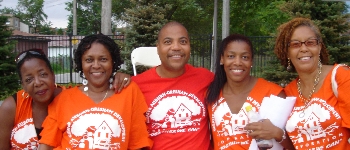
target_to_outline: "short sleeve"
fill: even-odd
[[[153,142],[149,139],[149,135],[147,130],[145,114],[148,108],[146,103],[145,98],[138,86],[135,83],[135,87],[132,90],[133,100],[132,113],[132,120],[130,134],[130,138],[129,145],[128,149],[138,149],[143,147],[147,147],[151,148]]]
[[[350,86],[350,69],[348,68],[342,67],[337,68],[336,79],[338,86],[338,99],[337,97],[339,111],[342,118],[342,126],[348,128],[350,128]]]
[[[56,110],[58,103],[57,104],[58,100],[59,102],[60,96],[59,94],[49,106],[48,109],[48,115],[44,121],[42,125],[43,129],[40,135],[42,136],[42,137],[39,142],[41,144],[45,144],[54,147],[58,147],[62,138],[62,133],[60,129],[59,131],[57,119],[57,114]]]

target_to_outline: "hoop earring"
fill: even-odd
[[[83,84],[85,86],[83,90],[84,90],[84,92],[88,91],[88,85],[87,87],[88,82],[87,78],[86,80],[84,73],[82,77],[83,77],[82,85]]]
[[[290,62],[290,58],[288,58],[288,62],[287,71],[289,71],[289,73],[292,69],[291,63]]]

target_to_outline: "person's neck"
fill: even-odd
[[[308,87],[312,87],[314,85],[315,79],[317,75],[319,70],[318,69],[317,67],[314,71],[310,72],[305,72],[299,71],[299,72],[297,71],[299,79],[303,86]]]
[[[254,86],[255,84],[256,78],[251,76],[247,77],[247,78],[240,82],[236,82],[228,80],[224,86],[224,92],[226,92],[230,94],[238,95],[242,93],[250,92]]]
[[[89,92],[98,93],[103,93],[107,91],[108,89],[109,91],[109,85],[105,85],[100,87],[89,86],[88,89]]]
[[[160,65],[160,67],[159,65],[156,69],[156,73],[162,78],[175,78],[180,76],[184,74],[186,70],[185,67],[182,68],[178,70],[173,70],[167,69]]]

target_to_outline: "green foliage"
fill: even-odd
[[[327,47],[328,51],[330,55],[330,64],[337,63],[350,63],[350,52],[349,35],[346,34],[350,29],[349,23],[347,21],[349,18],[349,14],[347,14],[347,5],[343,2],[328,2],[320,0],[291,0],[291,1],[280,3],[279,7],[283,13],[287,14],[291,17],[288,18],[299,17],[306,17],[311,19],[317,24],[321,31],[323,37],[323,41]],[[263,76],[265,79],[278,83],[288,83],[296,77],[295,73],[291,73],[287,72],[285,68],[281,67],[280,62],[276,60],[275,61],[271,61],[269,65],[264,69]],[[275,56],[271,51],[270,56]]]
[[[67,68],[57,63],[52,63],[50,64],[54,72],[54,74],[58,74],[69,73],[70,72],[69,68]]]
[[[100,33],[101,29],[101,11],[102,3],[101,1],[81,0],[79,0],[77,6],[77,34],[80,35],[87,35]],[[69,19],[67,30],[68,33],[72,33],[73,27],[73,13],[69,16],[68,21]],[[72,7],[73,9],[73,5],[72,2],[68,2],[67,5],[66,10],[73,12]]]
[[[51,21],[46,22],[47,16],[43,10],[44,2],[44,0],[19,0],[16,8],[15,9],[6,7],[0,10],[0,13],[5,14],[11,14],[17,17],[24,23],[28,25],[31,29],[33,33],[37,33],[49,35],[53,35],[55,33],[50,29],[52,25]]]
[[[64,35],[64,30],[61,28],[57,29],[57,30],[56,34],[59,35]]]
[[[34,28],[35,31],[33,32],[37,33],[37,30],[41,28],[44,25],[47,18],[47,16],[43,10],[44,2],[44,0],[18,0],[17,8],[17,12],[16,16],[20,16],[19,17],[21,20],[23,22]]]
[[[52,23],[50,21],[48,22],[46,24],[46,22],[41,26],[37,28],[38,31],[37,32],[44,35],[53,35],[56,33],[51,29]]]
[[[183,24],[187,29],[189,33],[194,34],[208,34],[212,33],[213,21],[214,4],[213,1],[203,0],[176,0],[178,1],[171,0],[167,0],[165,1],[161,1],[159,6],[163,6],[167,4],[171,6],[170,10],[166,12],[166,19],[170,20],[174,20],[179,22]]]
[[[284,87],[285,86],[292,80],[296,78],[297,74],[294,72],[288,72],[281,64],[280,66],[280,62],[275,56],[274,59],[271,60],[267,62],[268,64],[268,65],[263,67],[262,75],[261,77],[280,85],[280,86]],[[271,51],[267,52],[268,55],[272,56],[276,55]]]
[[[131,4],[136,7],[129,8],[131,9],[126,9],[126,13],[123,18],[129,26],[127,28],[125,33],[126,37],[126,43],[125,48],[122,52],[122,56],[126,65],[126,70],[132,70],[132,66],[130,61],[130,57],[131,51],[137,47],[146,46],[155,46],[158,32],[161,27],[168,21],[165,18],[165,12],[171,9],[170,5],[165,4],[164,6],[155,5],[151,2],[146,0],[130,0]]]
[[[0,13],[3,14],[11,14],[15,15],[19,13],[18,11],[12,8],[6,7],[2,8],[4,9],[0,9]]]
[[[0,98],[1,100],[7,97],[12,94],[20,88],[18,76],[16,72],[16,64],[14,60],[15,60],[16,55],[14,52],[14,42],[8,40],[12,33],[12,31],[5,25],[7,21],[7,17],[3,16],[0,16],[0,56],[3,56],[0,60]]]
[[[280,11],[278,8],[283,1],[281,0],[277,0],[272,2],[269,0],[252,0],[248,1],[244,0],[238,0],[234,1],[230,1],[230,33],[239,33],[248,36],[267,36],[274,32],[278,25],[279,24],[286,21],[288,18],[288,16]]]

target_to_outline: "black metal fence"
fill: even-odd
[[[32,48],[40,48],[44,50],[50,61],[56,76],[56,83],[62,84],[71,83],[81,83],[82,79],[79,77],[78,73],[75,73],[73,69],[73,51],[77,46],[78,42],[85,36],[14,36],[10,38],[17,41],[17,44],[15,50],[17,53],[24,50]],[[191,45],[191,55],[189,63],[197,67],[203,67],[209,69],[211,68],[212,50],[212,35],[207,34],[205,35],[190,35]],[[272,37],[266,37],[258,36],[256,37],[250,37],[253,43],[255,51],[254,61],[254,65],[252,69],[251,74],[255,76],[260,76],[263,67],[267,65],[268,60],[275,59],[265,53],[273,49],[269,41],[273,39]],[[112,35],[111,38],[115,40],[119,43],[124,41],[124,35]],[[220,44],[218,41],[218,47]]]

